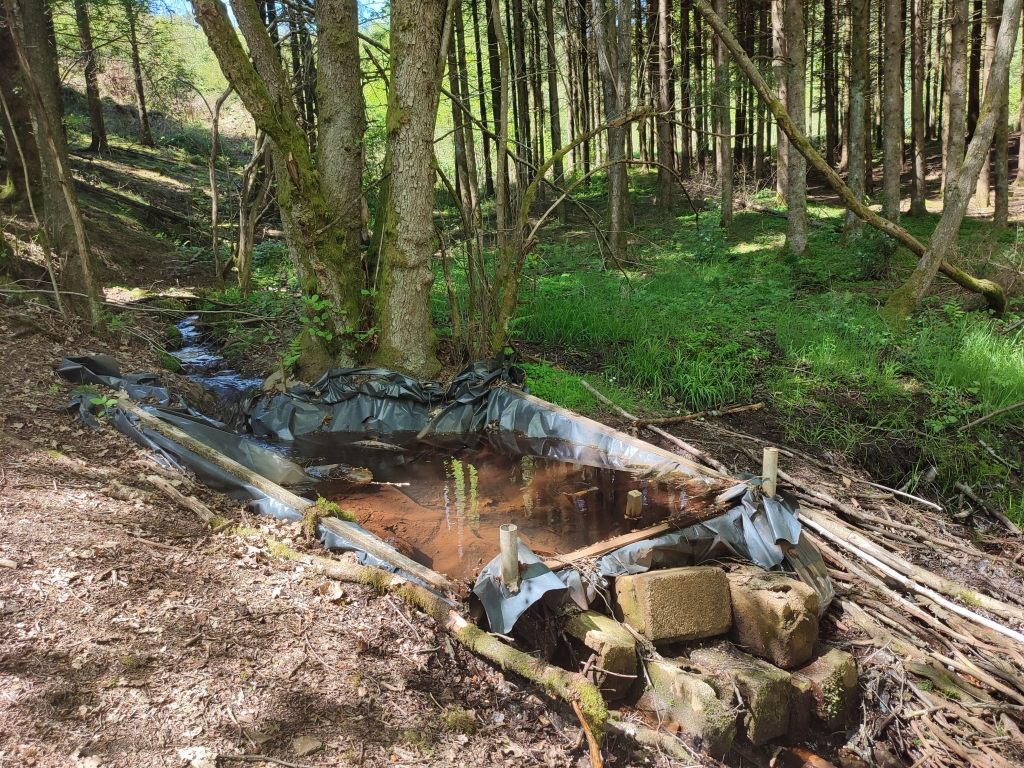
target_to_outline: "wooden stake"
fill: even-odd
[[[632,490],[628,492],[625,513],[625,518],[633,520],[639,519],[642,515],[642,504],[643,500],[642,493],[638,490]]]
[[[517,526],[513,524],[500,525],[499,532],[502,581],[509,592],[516,594],[519,590],[519,577],[518,540]]]
[[[773,447],[765,447],[763,451],[762,478],[762,490],[768,496],[774,498],[776,494],[777,487],[778,467],[778,458],[779,452],[777,448]]]

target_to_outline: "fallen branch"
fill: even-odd
[[[936,592],[919,584],[911,578],[901,573],[865,551],[851,543],[849,539],[835,533],[825,526],[818,523],[802,511],[800,515],[801,521],[809,525],[823,535],[866,562],[908,590],[924,596],[947,609],[977,624],[984,626],[1019,642],[1024,644],[1024,635],[1001,624],[960,606],[943,597]],[[969,592],[966,596],[962,592],[959,596],[963,599],[969,599],[978,593]]]
[[[600,751],[600,746],[593,733],[577,701],[572,701],[571,704],[580,722],[588,743],[592,768],[603,768],[603,763]]]
[[[635,427],[645,427],[655,425],[667,425],[689,421],[707,417],[714,417],[733,414],[748,411],[755,411],[760,409],[764,406],[763,402],[753,404],[720,410],[701,411],[697,413],[665,418],[642,420],[636,420],[631,425]]]
[[[293,763],[277,758],[264,755],[250,754],[216,754],[216,760],[255,762],[267,762],[272,763],[290,768],[312,768],[304,764]]]
[[[961,432],[966,431],[1001,414],[1016,410],[1024,407],[1024,401],[996,410],[965,425],[959,428]]]
[[[726,466],[702,451],[674,436],[655,426],[646,426],[644,427],[668,440],[699,460],[725,475],[731,474]],[[581,378],[581,385],[593,394],[602,402],[613,409],[631,422],[637,422],[638,418],[621,408]]]
[[[607,726],[608,732],[623,736],[627,736],[640,745],[658,749],[679,760],[691,761],[694,757],[676,737],[671,734],[653,730],[642,725],[630,721],[618,719],[609,719]]]
[[[194,512],[208,525],[217,517],[207,506],[194,496],[185,496],[172,486],[169,481],[156,475],[148,475],[146,480],[161,491],[177,504]]]
[[[1022,533],[1021,529],[1010,519],[1003,513],[994,508],[990,503],[982,499],[967,485],[963,483],[956,483],[954,487],[959,490],[972,501],[998,520],[1012,533],[1018,535]]]

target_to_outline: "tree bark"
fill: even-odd
[[[898,223],[900,217],[902,160],[904,123],[903,109],[904,105],[903,73],[902,62],[904,43],[903,35],[901,5],[897,0],[890,0],[885,3],[884,23],[885,53],[883,69],[884,86],[883,93],[883,117],[884,121],[883,144],[883,177],[882,190],[884,215],[891,221]]]
[[[973,9],[971,13],[970,36],[970,49],[968,83],[967,124],[967,140],[969,141],[973,136],[977,122],[980,108],[983,35],[982,29],[983,13],[983,0],[973,0]]]
[[[606,120],[610,123],[629,112],[631,95],[630,16],[631,6],[628,0],[613,0],[608,4],[603,0],[593,0],[593,27],[602,84]],[[607,130],[607,162],[616,163],[608,168],[610,229],[609,242],[615,259],[625,259],[627,241],[626,230],[632,223],[632,208],[629,196],[627,166],[619,161],[625,159],[626,132],[630,130],[629,125],[617,125]]]
[[[680,0],[680,35],[679,39],[680,61],[680,86],[679,90],[680,102],[680,140],[679,173],[681,178],[688,178],[691,172],[692,158],[692,134],[691,127],[694,123],[691,106],[692,100],[691,69],[690,20],[692,9],[690,0]]]
[[[478,5],[480,0],[471,0],[475,53],[478,99],[481,121],[484,126],[489,125],[488,120],[487,102],[483,68],[484,52],[481,44],[481,40]],[[485,177],[485,194],[489,197],[494,197],[493,163],[491,153],[491,140],[489,132],[485,131],[483,135],[483,142]]]
[[[714,73],[712,95],[712,111],[714,118],[716,170],[718,174],[721,187],[721,226],[727,230],[731,228],[733,213],[733,164],[731,140],[729,59],[729,50],[720,35],[716,35],[713,42]],[[715,11],[724,19],[728,17],[728,0],[714,0]],[[702,0],[697,0],[699,10]]]
[[[149,117],[145,97],[145,93],[137,33],[137,22],[140,9],[135,0],[125,0],[124,6],[127,24],[134,84],[136,93],[137,111],[140,128],[140,145],[147,147],[154,147],[154,142],[149,121]]]
[[[869,0],[850,0],[851,14],[851,48],[849,102],[849,113],[847,124],[848,183],[852,194],[857,201],[863,201],[866,192],[865,155],[867,151],[867,137],[866,133],[867,117],[868,58]],[[847,242],[857,239],[863,234],[862,219],[848,209],[845,223],[844,238]]]
[[[314,379],[331,367],[354,364],[353,333],[360,329],[362,270],[358,247],[361,233],[361,164],[345,164],[356,155],[361,163],[361,136],[339,138],[336,150],[318,152],[322,167],[315,167],[310,153],[308,136],[300,127],[300,118],[291,95],[292,87],[282,67],[278,52],[252,0],[238,0],[232,7],[248,49],[243,48],[221,0],[193,0],[195,13],[226,78],[234,87],[257,126],[273,141],[277,196],[292,260],[296,267],[304,300],[307,331],[302,334],[302,356],[298,364],[303,376]],[[344,26],[354,18],[355,0],[344,0],[349,6],[332,6],[335,17],[322,26],[320,34],[328,39],[341,36],[338,58],[322,60],[324,88],[331,88],[335,78],[339,84],[359,83],[359,69],[344,75],[342,63],[346,54],[354,62],[350,48],[357,45],[356,29]],[[346,120],[358,125],[361,100],[350,98],[339,86],[331,96],[338,98],[340,114],[334,115],[330,98],[324,100],[321,123],[324,143],[336,128],[339,135]],[[350,172],[357,180],[347,192],[343,187]],[[320,56],[329,51],[335,46],[324,46]]]
[[[924,7],[924,0],[911,0],[911,106],[913,165],[913,183],[909,216],[920,217],[926,215],[926,175],[925,152],[927,134],[924,95],[926,88],[924,77],[925,64]]]
[[[950,204],[949,193],[963,165],[966,136],[965,122],[966,118],[968,82],[967,67],[967,46],[970,8],[968,0],[952,0],[950,20],[948,106],[947,117],[943,125],[946,136],[946,163],[943,187],[943,210]]]
[[[214,286],[222,290],[224,285],[222,261],[220,251],[218,224],[219,192],[216,175],[216,161],[219,154],[219,133],[220,113],[224,103],[233,91],[233,87],[229,86],[216,101],[211,113],[211,147],[208,164],[208,174],[211,190],[211,247],[214,260]]]
[[[787,110],[793,119],[795,129],[802,134],[805,130],[805,52],[806,54],[803,0],[784,0],[786,45],[788,63]],[[804,257],[809,255],[808,238],[806,180],[807,171],[806,160],[797,147],[789,142],[787,199],[788,219],[786,248],[793,256]]]
[[[34,134],[37,138],[43,177],[43,193],[47,244],[67,261],[61,276],[61,289],[86,297],[65,297],[74,312],[88,320],[98,334],[106,331],[94,259],[88,244],[69,162],[67,140],[63,122],[63,105],[60,95],[56,51],[50,31],[52,27],[49,8],[44,0],[5,0],[10,31],[28,98]]]
[[[772,41],[773,65],[776,87],[776,96],[782,105],[788,105],[788,87],[789,71],[785,22],[785,12],[786,0],[771,0],[772,16]],[[788,140],[783,132],[779,131],[777,143],[776,174],[776,189],[778,202],[788,201],[789,167],[789,147]]]
[[[558,58],[556,51],[553,0],[544,0],[545,27],[547,59],[547,77],[552,155],[556,158],[553,168],[554,172],[553,181],[556,188],[561,189],[564,185],[564,164],[559,151],[562,146],[561,119],[561,110],[558,89],[558,70],[557,66]],[[559,205],[558,214],[561,220],[565,221],[566,205]]]
[[[32,128],[32,120],[29,101],[25,94],[25,88],[6,12],[0,12],[0,90],[10,113],[10,122],[5,111],[0,117],[5,138],[5,154],[7,178],[0,192],[0,201],[16,204],[27,202],[30,190],[33,200],[39,199],[42,189],[42,170],[40,156]],[[26,164],[28,173],[28,189],[26,185]],[[16,134],[18,141],[11,140]],[[21,152],[17,151],[20,143]]]
[[[108,147],[102,105],[99,92],[98,68],[92,40],[88,7],[85,0],[74,0],[74,7],[79,36],[81,56],[84,62],[84,74],[91,129],[91,140],[89,151],[102,154],[109,152]]]
[[[995,38],[998,32],[1001,10],[1001,3],[997,0],[988,0],[986,10],[982,69],[983,77],[981,85],[983,95],[988,86],[987,82],[994,53]],[[974,201],[975,206],[979,208],[988,208],[991,201],[991,164],[993,153],[991,146],[987,157],[980,170]]]
[[[800,148],[813,167],[824,175],[828,184],[835,190],[848,208],[878,230],[895,239],[926,261],[933,263],[936,271],[940,271],[968,290],[983,294],[992,309],[999,313],[1005,310],[1005,296],[1000,286],[990,281],[977,279],[950,265],[936,249],[935,235],[927,248],[902,227],[879,216],[864,204],[827,164],[806,138],[797,131],[784,107],[775,97],[726,25],[704,0],[696,0],[695,6],[737,58],[737,63],[770,108],[780,127]],[[956,237],[981,161],[981,149],[986,142],[972,141],[967,161],[957,180],[956,191],[957,208],[944,212],[935,233],[942,233],[948,248],[950,231]],[[1000,32],[994,69],[1003,88],[1007,86],[1009,65],[1023,0],[1008,0]],[[986,98],[979,122],[979,133],[994,131],[994,101]],[[907,302],[898,300],[896,305],[905,307]],[[899,320],[900,314],[889,314]]]
[[[674,116],[674,105],[670,95],[671,81],[670,74],[672,61],[671,30],[670,26],[672,0],[658,0],[658,65],[659,77],[657,129],[658,135],[658,154],[659,204],[662,209],[668,211],[673,207],[673,194],[674,174],[676,166],[672,127]]]
[[[835,167],[835,152],[839,142],[838,119],[838,82],[836,62],[835,0],[824,0],[823,39],[823,77],[826,137],[826,160],[830,166]]]
[[[475,233],[479,216],[479,179],[477,165],[474,124],[468,111],[472,102],[470,93],[465,30],[461,4],[457,4],[454,13],[455,39],[459,77],[459,89],[451,89],[460,95],[461,100],[467,111],[461,115],[463,123],[463,138],[465,147],[467,179],[469,190],[471,234]]]
[[[1008,167],[1008,129],[1009,115],[1008,88],[1002,92],[994,136],[994,183],[995,197],[993,217],[993,231],[1002,232],[1008,225],[1008,204],[1009,190]],[[1003,10],[1003,0],[990,0],[989,27],[992,32],[993,44],[998,33],[998,26]]]
[[[381,340],[374,359],[378,364],[426,379],[441,370],[435,355],[435,338],[431,325],[429,295],[433,279],[433,213],[435,177],[433,143],[440,93],[440,76],[446,52],[442,48],[448,37],[444,28],[452,22],[445,18],[446,0],[393,0],[391,7],[390,42],[392,77],[386,117],[387,149],[390,159],[390,192],[380,225],[382,232],[381,248],[382,274],[376,326]]]

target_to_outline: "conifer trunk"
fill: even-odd
[[[805,52],[804,8],[802,0],[784,0],[786,47],[788,63],[787,108],[797,130],[805,133]],[[806,159],[796,146],[789,142],[787,199],[788,217],[786,248],[793,256],[804,257],[809,255],[807,228]]]
[[[911,0],[911,104],[913,183],[909,215],[917,218],[926,214],[926,173],[925,156],[926,132],[926,111],[924,101],[924,94],[926,87],[924,80],[925,59],[924,12],[924,0]]]
[[[100,99],[98,69],[92,38],[88,7],[85,0],[74,0],[74,7],[79,36],[81,54],[83,61],[87,100],[90,118],[91,140],[89,151],[105,154],[109,151],[107,142],[102,103]]]
[[[851,48],[849,102],[849,113],[847,124],[848,185],[856,199],[862,201],[866,192],[865,159],[867,152],[867,124],[868,54],[869,0],[850,0],[851,16]],[[846,215],[844,239],[850,241],[859,238],[863,231],[863,224],[860,218],[848,210]]]
[[[904,98],[902,61],[904,44],[903,35],[901,5],[897,0],[888,0],[884,4],[884,58],[882,62],[884,84],[882,109],[884,122],[883,141],[883,175],[882,190],[884,216],[897,224],[900,218],[902,159],[904,122],[903,110]]]

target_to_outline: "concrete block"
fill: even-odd
[[[647,662],[647,673],[653,686],[645,691],[635,706],[670,731],[684,734],[693,738],[698,748],[717,758],[723,758],[729,751],[736,734],[736,718],[730,708],[729,702],[721,700],[714,685],[715,681],[685,660],[667,659]],[[732,690],[728,694],[731,701]]]
[[[811,735],[811,722],[816,706],[811,685],[807,682],[791,675],[790,680],[791,687],[789,721],[785,743],[791,746],[798,746],[806,744]]]
[[[792,672],[793,680],[810,685],[813,702],[813,716],[815,721],[828,730],[834,730],[846,724],[857,710],[859,695],[856,662],[852,655],[839,649],[819,643],[815,645],[813,660]]]
[[[745,567],[729,572],[728,577],[732,606],[732,627],[729,638],[741,649],[783,668],[792,668],[805,662],[811,657],[818,634],[818,594],[809,586],[783,573],[766,571],[752,567]]]
[[[734,686],[742,700],[741,732],[755,747],[786,734],[789,725],[791,684],[790,674],[766,662],[741,653],[725,643],[695,650],[690,653],[690,661],[723,682],[726,690]]]
[[[707,566],[650,571],[646,573],[616,577],[614,586],[616,616],[631,626],[653,643],[670,643],[721,635],[729,629],[732,615],[728,582],[723,569]]]
[[[623,626],[610,617],[591,611],[586,611],[570,618],[565,627],[566,633],[574,639],[574,645],[583,646],[577,649],[584,659],[596,653],[595,665],[598,669],[594,677],[595,682],[606,699],[611,700],[624,696],[634,684],[637,673],[637,655],[635,639]]]

